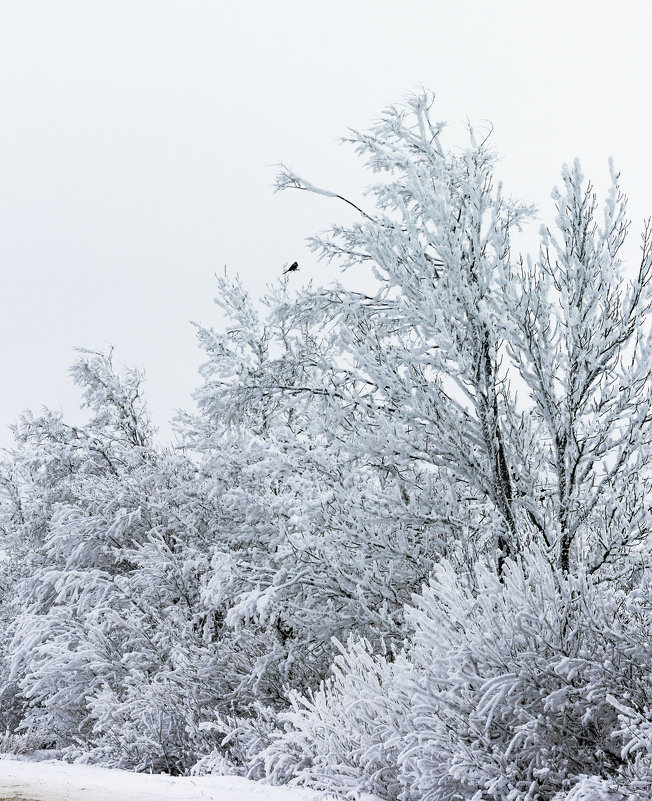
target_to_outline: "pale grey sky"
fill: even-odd
[[[298,258],[303,269],[296,280],[327,279],[326,270],[308,251],[303,240],[344,214],[333,201],[300,193],[273,195],[274,164],[283,160],[315,182],[359,197],[367,177],[337,140],[349,126],[363,127],[387,105],[422,85],[438,93],[433,117],[448,120],[461,138],[464,119],[494,123],[493,144],[504,156],[499,169],[509,192],[537,205],[549,216],[549,195],[562,163],[580,155],[588,175],[604,186],[608,156],[613,154],[631,200],[632,232],[638,238],[642,218],[652,213],[649,91],[652,60],[648,40],[652,14],[647,3],[551,2],[435,0],[330,0],[326,2],[199,0],[0,0],[0,262],[3,278],[0,296],[0,445],[10,442],[6,428],[24,408],[60,407],[74,419],[79,397],[67,374],[75,346],[103,348],[113,343],[117,360],[145,368],[151,409],[165,441],[174,408],[189,406],[200,357],[190,319],[206,324],[220,321],[213,303],[214,274],[228,265],[256,294],[290,262]]]

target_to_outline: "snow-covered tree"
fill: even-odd
[[[230,319],[224,334],[201,328],[199,336],[208,358],[201,370],[205,381],[196,394],[200,414],[184,421],[184,430],[194,451],[201,456],[200,469],[224,519],[203,598],[224,622],[230,637],[241,636],[256,657],[245,667],[237,693],[241,703],[247,694],[278,707],[286,704],[286,687],[309,689],[325,676],[334,653],[332,637],[365,636],[378,645],[382,638],[399,643],[403,635],[404,604],[422,583],[454,534],[450,517],[468,518],[462,499],[432,475],[407,470],[395,475],[390,464],[360,459],[345,446],[347,434],[338,420],[327,416],[329,403],[321,393],[304,390],[324,380],[320,372],[330,356],[327,343],[314,341],[312,331],[294,328],[277,319],[262,320],[237,281],[220,280],[220,300]],[[302,357],[316,347],[325,348],[319,365]],[[431,498],[440,498],[440,508],[434,512]]]
[[[281,406],[271,411],[228,404],[229,388],[212,381],[214,374],[236,374],[256,335],[243,318],[215,349],[211,332],[201,332],[209,354],[197,417],[182,420],[188,445],[173,455],[153,448],[145,409],[140,404],[140,377],[133,371],[116,372],[108,356],[84,353],[73,371],[92,414],[88,424],[74,429],[50,414],[34,421],[26,416],[10,466],[18,477],[14,487],[17,500],[7,506],[7,538],[14,543],[31,543],[23,577],[7,595],[6,609],[13,605],[12,641],[8,646],[7,694],[22,698],[22,723],[72,754],[84,753],[115,765],[183,772],[207,752],[225,753],[218,745],[226,733],[247,723],[262,703],[272,712],[287,705],[287,688],[306,691],[326,676],[334,651],[332,637],[365,636],[375,644],[402,641],[404,606],[442,552],[441,528],[432,514],[422,515],[418,495],[446,494],[433,476],[408,492],[404,480],[353,458],[337,444],[330,444],[322,429]],[[222,295],[234,315],[245,298],[235,283],[223,282]],[[30,507],[38,525],[17,526],[17,515]],[[274,371],[280,360],[263,355],[261,371]],[[461,507],[453,492],[441,516]],[[227,749],[232,758],[243,757],[234,738]]]
[[[585,183],[578,164],[563,172],[563,189],[555,191],[558,234],[543,228],[538,259],[514,258],[510,237],[532,211],[507,197],[494,177],[495,154],[472,131],[468,147],[455,152],[442,147],[442,124],[430,121],[430,98],[418,95],[405,106],[389,108],[369,133],[354,132],[350,139],[372,170],[385,178],[368,190],[376,208],[361,210],[359,221],[311,240],[319,255],[350,269],[367,264],[376,276],[376,288],[368,293],[349,291],[337,284],[322,290],[309,290],[276,308],[279,316],[310,332],[322,330],[331,350],[327,365],[318,369],[319,380],[302,387],[263,388],[267,393],[320,395],[328,417],[348,432],[348,447],[399,472],[414,464],[432,469],[492,509],[497,573],[508,557],[517,557],[534,542],[546,550],[563,571],[603,568],[646,538],[651,521],[645,499],[649,484],[651,359],[647,319],[651,301],[652,239],[648,226],[643,235],[640,267],[627,279],[619,255],[629,225],[615,172],[600,220],[594,190]],[[315,187],[284,168],[278,186],[340,197]],[[325,362],[312,338],[298,356],[302,363]]]
[[[370,133],[353,133],[351,140],[384,179],[369,190],[376,208],[359,210],[359,221],[312,240],[316,252],[347,267],[370,266],[376,278],[376,289],[362,294],[337,284],[276,302],[274,316],[288,331],[302,332],[294,373],[285,358],[282,369],[303,379],[294,385],[247,367],[228,391],[230,403],[291,411],[308,421],[315,407],[328,423],[328,437],[362,464],[383,468],[416,491],[428,475],[463,501],[466,517],[449,517],[442,552],[455,563],[447,584],[437,568],[433,593],[443,601],[428,608],[431,639],[374,668],[369,653],[379,646],[354,646],[320,696],[297,697],[286,735],[261,753],[260,763],[278,777],[298,771],[315,784],[352,792],[364,787],[387,797],[400,797],[549,799],[570,790],[584,775],[612,775],[622,788],[637,769],[641,786],[649,779],[649,755],[633,758],[628,748],[645,749],[649,716],[647,625],[649,566],[652,353],[649,326],[652,268],[652,241],[649,226],[643,232],[640,264],[628,277],[619,258],[629,224],[615,171],[602,212],[578,165],[563,170],[563,188],[555,191],[557,232],[543,227],[537,259],[515,257],[509,236],[531,213],[507,197],[493,178],[495,155],[472,133],[468,148],[452,152],[442,147],[441,125],[430,122],[430,99],[419,96],[402,108],[390,108]],[[317,188],[284,168],[278,186],[341,197]],[[395,705],[392,693],[419,664],[425,685],[413,684]],[[491,591],[503,596],[504,608],[484,606],[490,574],[498,578]],[[466,600],[453,603],[452,572],[469,588]],[[620,708],[622,723],[638,721],[627,746],[616,720]],[[439,511],[448,496],[418,497]],[[433,596],[426,593],[414,601],[418,608],[429,607]],[[641,607],[624,615],[622,604],[637,598]],[[531,623],[522,618],[532,595]]]

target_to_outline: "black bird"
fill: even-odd
[[[298,263],[299,262],[295,261],[282,273],[284,274],[296,271],[299,269]]]

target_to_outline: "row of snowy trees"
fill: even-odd
[[[554,232],[543,228],[537,259],[515,258],[509,239],[533,212],[505,196],[493,180],[494,155],[483,139],[451,152],[441,144],[442,126],[431,122],[428,96],[386,111],[373,129],[350,138],[379,179],[352,227],[337,226],[312,242],[315,251],[346,268],[370,267],[374,277],[366,294],[337,284],[290,293],[285,279],[269,290],[263,315],[236,280],[220,279],[218,300],[230,320],[225,331],[198,330],[206,357],[195,412],[177,420],[181,446],[170,450],[156,446],[137,371],[116,369],[110,354],[82,352],[72,372],[90,415],[86,425],[72,428],[57,414],[25,415],[15,429],[15,447],[2,464],[2,674],[0,724],[76,756],[141,770],[236,770],[277,781],[304,782],[345,794],[367,791],[389,799],[549,801],[641,797],[652,794],[652,711],[649,468],[652,457],[652,344],[648,318],[652,296],[652,236],[645,228],[638,271],[625,278],[619,256],[629,225],[615,173],[602,211],[577,165],[564,171]],[[278,186],[336,196],[283,169]]]

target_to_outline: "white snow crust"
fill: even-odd
[[[314,801],[323,794],[308,790],[272,786],[233,776],[174,777],[161,774],[140,774],[88,765],[70,764],[59,761],[30,761],[4,755],[0,760],[0,801],[128,801]]]

